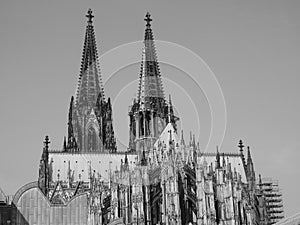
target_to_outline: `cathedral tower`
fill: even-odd
[[[114,133],[112,121],[112,110],[110,98],[106,100],[105,98],[99,65],[95,34],[92,20],[93,18],[92,12],[90,9],[86,16],[88,19],[85,36],[82,58],[80,73],[78,82],[78,86],[75,100],[72,96],[70,104],[68,124],[68,137],[64,144],[64,150],[70,152],[116,152],[116,142],[114,137]]]
[[[151,27],[151,22],[152,20],[148,12],[145,17],[146,25],[144,40],[144,45],[142,54],[142,58],[137,97],[134,101],[129,112],[130,121],[129,146],[130,150],[138,152],[140,156],[147,153],[168,123],[171,122],[176,130],[176,122],[178,118],[174,116],[173,108],[170,96],[168,104],[165,98],[162,81],[155,47],[153,33]]]

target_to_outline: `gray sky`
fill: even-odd
[[[0,167],[0,187],[8,194],[14,194],[18,188],[26,183],[37,179],[38,167],[44,136],[49,135],[54,149],[61,149],[66,129],[69,100],[75,92],[79,72],[86,21],[85,15],[88,8],[92,8],[95,14],[95,26],[99,53],[102,54],[111,49],[125,43],[142,40],[144,33],[144,15],[148,11],[152,14],[154,35],[156,39],[177,43],[195,52],[208,64],[216,76],[224,93],[227,109],[227,128],[222,150],[228,152],[236,152],[238,140],[243,139],[246,145],[251,145],[256,173],[261,173],[263,177],[272,177],[278,179],[283,190],[286,216],[299,212],[299,172],[298,163],[300,156],[300,121],[299,117],[300,103],[299,98],[300,26],[300,1],[278,1],[274,0],[254,1],[183,1],[63,1],[30,1],[1,1],[0,6],[0,101],[1,105],[0,128],[1,158]],[[137,90],[137,83],[132,83],[114,103],[114,125],[120,139],[126,142],[128,138],[127,115],[128,106]],[[179,89],[166,80],[164,84],[167,94],[172,92],[173,102],[181,116],[187,140],[189,129],[199,133],[196,123],[196,113],[192,110],[185,110],[189,105],[180,98]],[[207,131],[209,115],[204,95],[189,90],[189,95],[198,95],[197,101],[202,107],[197,106],[203,131],[200,135],[200,142],[203,147],[208,136]],[[122,69],[117,73],[138,77],[139,64],[135,64]],[[179,75],[181,71],[168,65],[161,64],[162,76]],[[106,95],[114,95],[110,87],[105,87]]]

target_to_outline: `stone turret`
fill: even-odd
[[[49,145],[50,143],[49,138],[47,135],[45,138],[44,144],[43,151],[40,162],[39,169],[38,185],[42,192],[46,195],[47,195],[49,186],[49,182],[51,181],[51,176],[49,164]]]
[[[256,184],[256,180],[254,166],[251,155],[250,147],[248,145],[247,150],[248,150],[247,157],[247,169],[246,173],[247,175],[247,179],[248,185],[250,190],[254,190],[256,185],[254,184]]]

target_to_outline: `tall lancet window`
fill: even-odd
[[[95,129],[92,127],[91,126],[88,130],[88,151],[91,152],[96,151],[97,147],[97,135]]]

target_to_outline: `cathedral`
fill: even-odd
[[[202,152],[194,135],[190,134],[189,140],[184,140],[183,130],[178,130],[177,124],[180,118],[174,112],[171,95],[166,98],[157,56],[151,24],[152,18],[148,12],[145,18],[146,22],[140,72],[138,79],[137,96],[133,101],[128,113],[129,127],[129,139],[127,151],[118,150],[113,125],[113,111],[111,99],[105,95],[100,72],[97,47],[93,21],[94,14],[89,10],[86,16],[87,22],[80,70],[76,95],[70,99],[67,126],[67,132],[60,150],[53,150],[50,146],[50,138],[46,135],[38,172],[38,180],[25,185],[19,189],[7,207],[12,207],[6,223],[0,213],[1,224],[26,225],[109,225],[117,224],[148,225],[164,224],[169,225],[184,225],[188,224],[207,225],[268,225],[277,222],[270,219],[268,207],[272,199],[266,197],[261,175],[256,174],[250,148],[245,146],[241,140],[237,143],[237,149],[231,153],[223,152],[217,148],[214,152]],[[5,196],[0,191],[0,205],[5,203]],[[282,214],[278,214],[278,220],[282,218]]]

